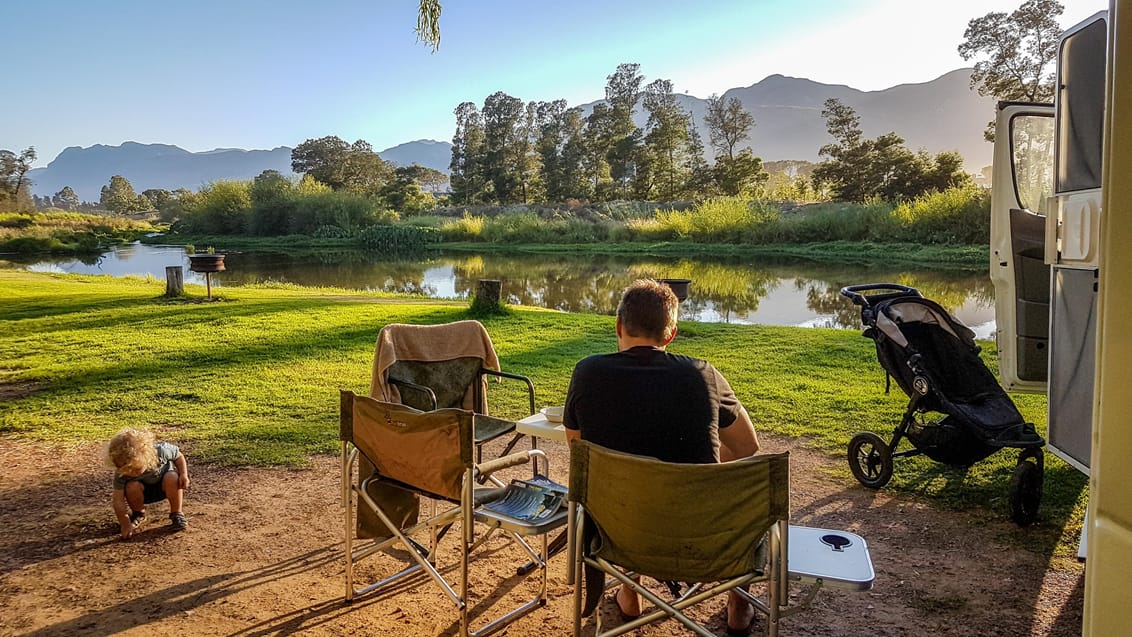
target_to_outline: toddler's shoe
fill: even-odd
[[[188,525],[187,519],[182,512],[170,513],[170,524],[177,531],[186,529]]]
[[[146,519],[146,515],[145,511],[132,511],[129,516],[129,519],[131,523],[132,529],[136,530],[144,523]]]

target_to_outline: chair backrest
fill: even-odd
[[[592,554],[628,569],[658,579],[691,582],[715,581],[753,572],[763,567],[756,556],[759,543],[772,524],[789,519],[789,477],[788,454],[766,454],[727,463],[707,464],[679,464],[613,451],[582,440],[571,443],[569,499],[580,503],[597,528],[599,540]]]
[[[401,391],[391,380],[407,381],[428,387],[437,395],[437,408],[456,407],[487,413],[482,387],[483,379],[478,376],[479,369],[500,370],[499,362],[489,335],[481,323],[472,319],[437,325],[388,324],[380,330],[376,344],[370,396],[388,402],[400,402],[428,409],[432,408],[416,390]]]
[[[434,408],[427,394],[398,383],[406,382],[427,387],[432,390],[436,398],[435,408],[463,408],[467,403],[468,392],[472,390],[474,402],[469,407],[478,412],[483,412],[483,392],[475,393],[475,384],[481,380],[479,375],[483,361],[477,357],[460,357],[455,359],[440,361],[397,361],[387,368],[386,382],[395,386],[400,395],[400,403],[425,411]]]
[[[352,400],[349,422],[343,417],[340,436],[349,441],[374,465],[377,475],[423,492],[452,500],[459,500],[465,471],[471,468],[473,460],[473,413],[465,410],[447,409],[423,412],[404,405],[383,402],[343,391],[343,401]]]

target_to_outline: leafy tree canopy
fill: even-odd
[[[978,58],[971,76],[971,85],[982,95],[1004,100],[1039,102],[1053,100],[1054,64],[1061,29],[1056,18],[1063,13],[1064,7],[1056,0],[1027,0],[1012,13],[992,12],[982,17],[970,20],[958,51],[965,60]]]
[[[862,202],[875,197],[890,201],[910,199],[934,190],[940,190],[969,183],[971,177],[962,170],[962,158],[955,152],[944,152],[932,157],[925,151],[911,152],[904,145],[904,140],[893,132],[871,139],[864,138],[859,125],[859,118],[853,109],[834,97],[826,100],[822,115],[826,120],[827,129],[835,141],[822,147],[818,153],[827,159],[814,168],[812,177],[816,187],[828,186],[837,200]]]
[[[0,205],[17,209],[24,209],[32,207],[32,199],[29,191],[31,183],[26,176],[37,156],[34,147],[29,147],[18,154],[9,150],[0,150]]]
[[[124,214],[135,211],[152,209],[152,203],[137,194],[128,179],[120,175],[115,175],[110,178],[109,184],[101,188],[99,204],[103,208],[119,214]]]
[[[304,173],[335,189],[370,194],[376,193],[393,176],[393,165],[380,158],[369,143],[361,139],[350,144],[336,136],[327,136],[322,138],[306,140],[292,150],[292,169],[298,173]]]

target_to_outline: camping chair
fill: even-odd
[[[477,462],[482,461],[482,445],[515,430],[515,422],[488,416],[486,376],[518,380],[526,384],[529,402],[529,414],[535,414],[534,384],[527,377],[500,371],[500,364],[487,331],[479,321],[464,320],[445,324],[428,325],[389,324],[381,329],[377,338],[370,396],[382,401],[405,404],[423,411],[460,407],[477,413],[474,434]],[[515,435],[500,455],[508,454],[521,436]]]
[[[476,477],[547,457],[538,449],[515,453],[483,464],[473,462],[473,430],[479,415],[467,410],[449,408],[426,412],[341,391],[340,434],[342,445],[342,496],[345,507],[346,600],[384,589],[410,575],[422,573],[439,586],[458,609],[460,637],[487,635],[547,601],[547,532],[566,523],[565,510],[537,523],[506,522],[479,510],[482,504],[500,496],[504,488],[476,489]],[[524,560],[531,559],[539,572],[538,591],[533,599],[473,632],[469,627],[469,562],[472,553],[498,529],[507,534],[524,550]],[[398,572],[366,586],[354,588],[354,566],[360,559],[400,545],[408,554],[408,565]],[[449,583],[438,564],[438,545],[445,532],[457,521],[461,525],[459,563],[456,580]],[[357,483],[352,476],[361,458],[367,460],[375,471]],[[419,496],[432,499],[432,515],[420,521]],[[540,536],[542,549],[536,552],[522,536]],[[355,543],[355,523],[360,537],[372,537],[372,542]],[[369,512],[371,517],[355,516],[355,509]],[[477,524],[483,529],[477,538]]]
[[[746,594],[758,610],[768,615],[767,634],[775,635],[786,597],[786,543],[789,509],[788,454],[761,455],[720,464],[678,464],[612,451],[584,441],[572,441],[569,498],[579,517],[574,546],[575,568],[586,576],[575,577],[575,607],[574,636],[580,636],[583,618],[593,613],[604,592],[606,575],[634,589],[657,608],[604,633],[598,619],[597,636],[622,634],[670,616],[703,637],[715,635],[683,613],[688,607],[735,588],[744,593],[746,585],[765,581],[767,590],[765,601]],[[668,602],[632,579],[632,573],[664,581],[694,583],[688,591]],[[765,550],[759,549],[765,538]]]

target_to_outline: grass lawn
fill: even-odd
[[[202,302],[204,287],[186,286],[192,299],[165,300],[164,282],[153,279],[96,277],[0,271],[0,435],[64,443],[107,439],[122,426],[147,427],[188,448],[192,460],[245,465],[302,465],[311,454],[337,452],[338,389],[368,393],[376,332],[388,322],[440,323],[469,317],[466,304],[349,291],[282,286],[224,287],[215,302]],[[884,395],[884,372],[877,363],[871,342],[857,331],[683,322],[670,351],[709,359],[728,377],[759,430],[796,438],[840,458],[851,435],[868,429],[886,436],[898,422],[907,400],[894,384],[892,394]],[[531,376],[537,388],[539,405],[562,404],[574,362],[588,354],[615,350],[612,317],[513,307],[506,315],[483,319],[506,370]],[[966,470],[952,469],[923,458],[898,459],[890,489],[920,493],[943,507],[986,509],[988,516],[1008,517],[1007,492],[1016,452],[1007,449]],[[1064,556],[1073,555],[1084,511],[1086,478],[1048,453],[1041,524],[1021,534],[1019,542]],[[495,412],[517,417],[526,405],[518,385],[492,384],[489,393]],[[1023,414],[1044,432],[1045,397],[1019,394],[1014,397]],[[838,460],[835,479],[854,484],[845,462]],[[994,361],[993,343],[985,343],[986,361]]]

